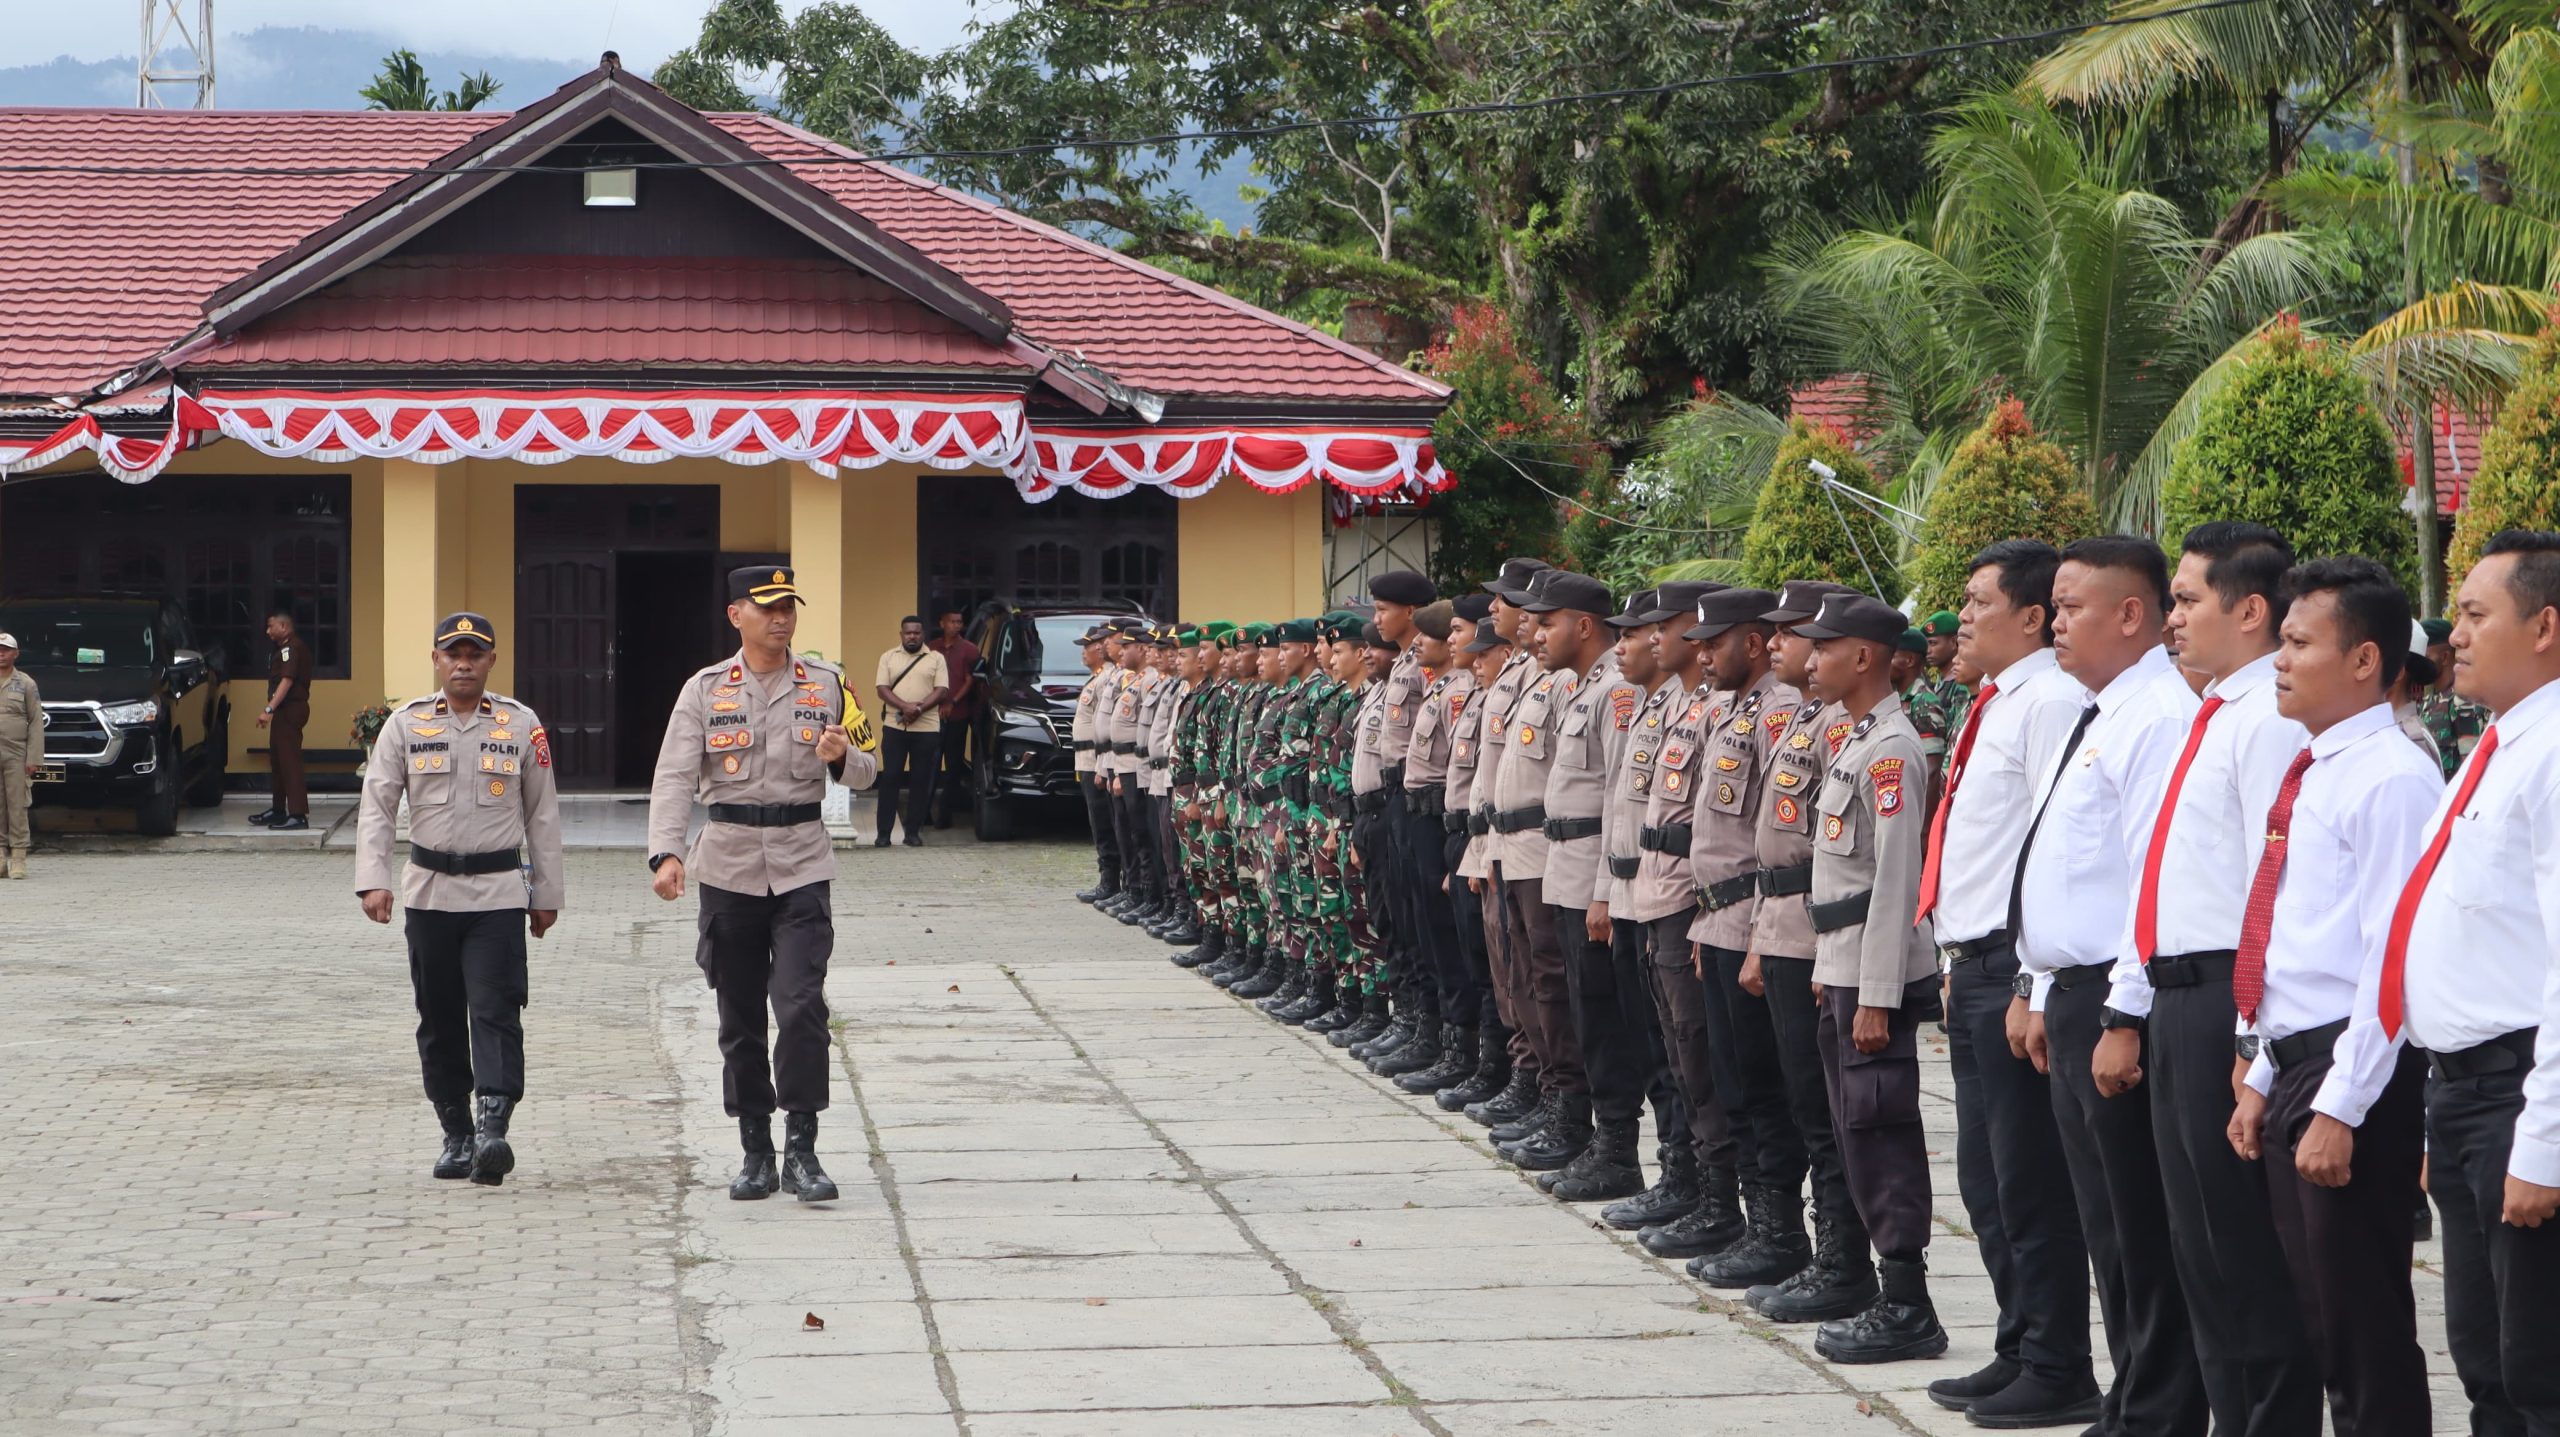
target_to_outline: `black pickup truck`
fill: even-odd
[[[35,803],[132,809],[142,833],[163,837],[175,831],[180,803],[203,808],[221,802],[227,761],[229,708],[219,664],[194,648],[184,616],[172,602],[148,597],[106,596],[0,600],[0,628],[20,641],[19,665],[39,686],[45,721],[42,764],[34,778]]]
[[[1099,622],[1135,615],[1133,605],[1021,606],[997,599],[980,607],[967,632],[981,652],[977,673],[982,697],[973,726],[970,770],[974,829],[981,841],[1012,838],[1025,806],[1043,799],[1074,799],[1077,794],[1070,735],[1077,695],[1088,676],[1076,639]]]

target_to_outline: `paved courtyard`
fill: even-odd
[[[1942,1362],[1838,1369],[1811,1356],[1809,1330],[1767,1328],[1493,1160],[1474,1125],[1396,1092],[1323,1043],[1276,1026],[1163,960],[1165,949],[1065,898],[1089,866],[1070,843],[976,846],[945,835],[933,848],[847,851],[832,984],[843,1077],[820,1146],[845,1195],[827,1207],[726,1201],[735,1129],[722,1115],[709,998],[691,961],[693,904],[658,904],[631,852],[573,852],[569,912],[535,952],[518,1172],[497,1190],[427,1179],[434,1124],[419,1093],[400,940],[360,919],[338,850],[39,853],[36,881],[0,887],[0,1433],[529,1430],[545,1432],[1380,1437],[1421,1434],[1972,1431],[1915,1390],[1986,1358],[1992,1307],[1954,1195],[1945,1069],[1930,1071],[1942,1222],[1932,1279],[1955,1346]],[[2437,1279],[2417,1275],[2443,1432],[2465,1429],[2442,1345]]]

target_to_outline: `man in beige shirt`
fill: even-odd
[[[1076,894],[1078,900],[1092,905],[1116,898],[1120,891],[1121,856],[1118,846],[1109,792],[1098,763],[1102,703],[1117,671],[1106,645],[1111,631],[1097,624],[1078,639],[1080,657],[1090,675],[1079,690],[1070,730],[1073,768],[1095,846],[1098,876],[1095,885]]]
[[[792,653],[800,596],[791,569],[758,567],[731,572],[727,616],[740,635],[739,653],[692,675],[676,697],[651,787],[648,829],[652,889],[665,901],[683,897],[689,872],[701,880],[697,959],[717,997],[726,1112],[739,1119],[746,1163],[728,1191],[734,1200],[760,1200],[782,1187],[806,1202],[833,1199],[838,1192],[814,1155],[818,1113],[829,1105],[830,1033],[823,989],[833,944],[830,884],[835,872],[834,846],[821,818],[828,774],[857,789],[871,784],[878,766],[865,747],[870,728],[836,668]],[[769,1118],[778,1105],[786,1114],[786,1149],[777,1173]],[[707,821],[686,854],[685,834],[695,802],[707,804]],[[767,1003],[776,1029],[768,1064]]]
[[[431,653],[440,691],[404,704],[382,727],[366,770],[359,812],[355,890],[367,918],[388,925],[395,905],[394,838],[403,799],[410,813],[410,847],[396,883],[405,923],[424,1085],[445,1135],[432,1175],[498,1186],[514,1164],[507,1126],[524,1087],[521,1014],[528,995],[526,934],[540,939],[556,921],[563,894],[561,830],[547,738],[536,715],[517,701],[485,691],[496,643],[494,627],[481,615],[458,612],[436,626]]]
[[[0,848],[5,848],[7,878],[26,878],[26,852],[31,840],[29,818],[31,779],[43,762],[43,713],[36,682],[16,668],[19,647],[14,635],[0,633]]]
[[[910,615],[901,620],[899,645],[881,654],[874,689],[883,706],[875,847],[889,847],[903,785],[905,845],[921,846],[941,738],[941,705],[950,692],[951,679],[943,654],[926,646],[921,617]]]

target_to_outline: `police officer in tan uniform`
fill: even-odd
[[[1099,711],[1106,686],[1117,671],[1106,646],[1108,630],[1096,625],[1077,640],[1089,676],[1079,691],[1070,729],[1072,764],[1096,851],[1098,876],[1096,884],[1075,894],[1079,900],[1093,905],[1119,896],[1121,857],[1112,820],[1109,794],[1098,771]]]
[[[1510,1029],[1511,1080],[1499,1094],[1462,1111],[1495,1131],[1496,1141],[1511,1141],[1544,1126],[1552,1115],[1527,979],[1531,946],[1525,925],[1549,926],[1542,903],[1531,913],[1512,903],[1505,881],[1502,840],[1493,832],[1496,790],[1516,708],[1540,668],[1522,638],[1531,618],[1522,607],[1537,576],[1552,567],[1535,558],[1514,558],[1482,586],[1491,601],[1475,642],[1508,644],[1512,649],[1490,681],[1480,680],[1484,692],[1469,800],[1470,846],[1463,866],[1481,901],[1491,983]]]
[[[1852,730],[1832,758],[1818,801],[1809,912],[1817,939],[1813,979],[1819,990],[1819,1037],[1835,1127],[1851,1193],[1879,1257],[1880,1293],[1862,1313],[1822,1324],[1815,1349],[1833,1361],[1860,1363],[1928,1358],[1944,1353],[1948,1343],[1926,1288],[1925,1251],[1933,1224],[1928,1154],[1922,1128],[1917,1029],[1940,1012],[1940,983],[1931,921],[1905,922],[1916,910],[1927,835],[1922,817],[1928,761],[1921,738],[1891,688],[1890,663],[1906,625],[1898,610],[1864,595],[1831,594],[1798,633],[1816,643],[1811,676],[1816,691],[1839,705]]]
[[[0,632],[0,849],[5,849],[6,878],[26,878],[26,852],[31,840],[29,817],[31,778],[42,762],[43,712],[36,682],[16,668],[19,647],[14,635]]]
[[[830,1036],[823,987],[834,940],[830,888],[835,871],[834,844],[820,817],[828,774],[855,788],[867,787],[878,773],[869,726],[834,666],[792,653],[800,595],[791,569],[758,566],[730,573],[728,619],[741,635],[739,652],[692,675],[676,698],[652,781],[648,826],[652,888],[664,900],[681,898],[689,874],[701,883],[697,961],[717,995],[726,1111],[739,1120],[745,1162],[729,1191],[734,1200],[760,1200],[781,1187],[805,1202],[834,1199],[838,1191],[814,1155],[819,1113],[829,1105]],[[786,1115],[786,1150],[777,1175],[769,1118],[778,1105]],[[707,821],[684,856],[686,827],[696,801],[707,805]],[[767,1002],[775,1028],[768,1067]]]
[[[382,727],[366,770],[359,813],[355,890],[366,917],[386,925],[394,914],[394,833],[404,797],[410,814],[410,848],[395,885],[405,920],[424,1084],[445,1136],[432,1174],[496,1187],[515,1164],[507,1127],[525,1085],[520,1012],[528,997],[526,934],[540,939],[557,919],[563,896],[561,829],[547,740],[536,714],[513,699],[485,692],[495,648],[495,629],[483,615],[458,612],[436,625],[432,656],[440,692],[404,704]]]

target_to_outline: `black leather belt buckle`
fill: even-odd
[[[1810,862],[1781,868],[1761,869],[1757,875],[1758,889],[1765,896],[1789,896],[1810,894],[1812,869]]]
[[[2280,1071],[2331,1055],[2337,1038],[2346,1030],[2347,1022],[2342,1019],[2316,1028],[2263,1043],[2262,1054],[2273,1067]]]
[[[1468,832],[1475,836],[1483,836],[1491,832],[1491,818],[1489,813],[1479,810],[1468,815]]]
[[[1636,876],[1640,866],[1640,859],[1632,856],[1611,856],[1607,858],[1608,870],[1612,877],[1621,880],[1631,879]]]
[[[1715,912],[1730,907],[1755,895],[1757,891],[1757,873],[1747,873],[1709,885],[1701,891],[1701,905],[1707,912]]]
[[[760,805],[746,804],[713,804],[708,807],[708,818],[714,822],[753,827],[784,827],[819,821],[824,809],[817,803]]]
[[[1542,827],[1543,834],[1550,842],[1568,842],[1599,835],[1603,821],[1598,817],[1564,818],[1549,817],[1545,820]]]
[[[1820,935],[1860,925],[1867,921],[1872,898],[1872,890],[1835,900],[1807,904],[1815,934]]]
[[[1546,816],[1542,805],[1534,805],[1525,808],[1496,812],[1492,818],[1493,831],[1498,834],[1509,835],[1543,827]]]
[[[1445,834],[1453,835],[1466,834],[1471,830],[1470,816],[1464,813],[1450,813],[1444,811],[1441,816],[1441,823]]]
[[[2052,988],[2062,991],[2072,991],[2092,983],[2104,981],[2111,975],[2112,963],[2100,962],[2056,969],[2051,976]]]
[[[1977,939],[1940,944],[1940,956],[1949,968],[1995,954],[2006,954],[2014,947],[2006,930],[2000,930]]]
[[[419,846],[413,843],[409,855],[410,864],[432,872],[449,876],[475,876],[517,870],[521,865],[520,850],[515,848],[467,854],[453,853]]]
[[[2196,986],[2214,979],[2229,980],[2236,960],[2234,950],[2216,950],[2177,955],[2155,955],[2145,967],[2146,978],[2154,989],[2165,990]]]
[[[1355,812],[1363,815],[1374,814],[1384,811],[1386,804],[1386,794],[1382,791],[1355,794],[1353,799]]]

